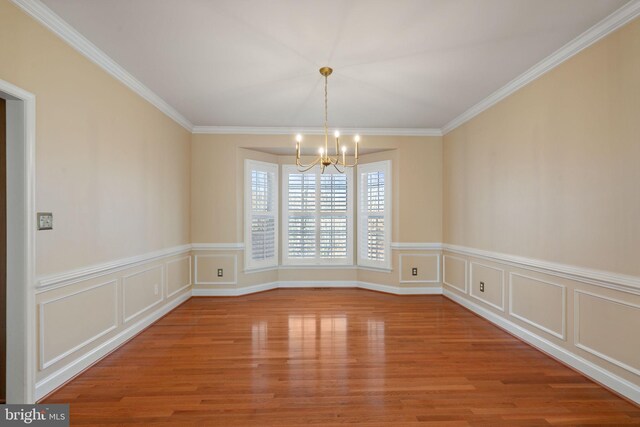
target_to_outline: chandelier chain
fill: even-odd
[[[327,145],[328,133],[328,84],[327,79],[328,81],[328,77],[326,74],[324,77],[325,82],[324,83],[324,121],[325,143],[325,149],[328,149]],[[328,151],[326,154],[328,155]]]

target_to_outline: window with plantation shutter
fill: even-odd
[[[283,264],[294,265],[323,265],[328,264],[349,265],[353,264],[353,234],[352,230],[353,210],[352,170],[348,170],[344,175],[334,171],[326,171],[322,175],[318,166],[306,172],[299,172],[295,166],[283,166]]]
[[[245,160],[245,269],[255,269],[278,266],[278,165],[250,160]]]
[[[359,185],[358,190],[359,194],[358,219],[358,264],[364,266],[387,269],[391,268],[390,242],[391,238],[391,169],[390,160],[358,166]]]

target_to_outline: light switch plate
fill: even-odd
[[[53,228],[53,216],[51,212],[38,212],[37,215],[37,220],[38,230],[52,230]]]

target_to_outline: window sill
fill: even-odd
[[[287,270],[290,269],[357,269],[359,266],[352,264],[283,264],[278,268]]]

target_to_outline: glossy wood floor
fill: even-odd
[[[47,399],[48,403],[70,403],[73,425],[257,426],[343,425],[353,423],[396,426],[535,425],[569,425],[584,424],[609,425],[640,424],[640,409],[441,296],[396,296],[355,289],[291,289],[271,291],[238,298],[193,298]]]

